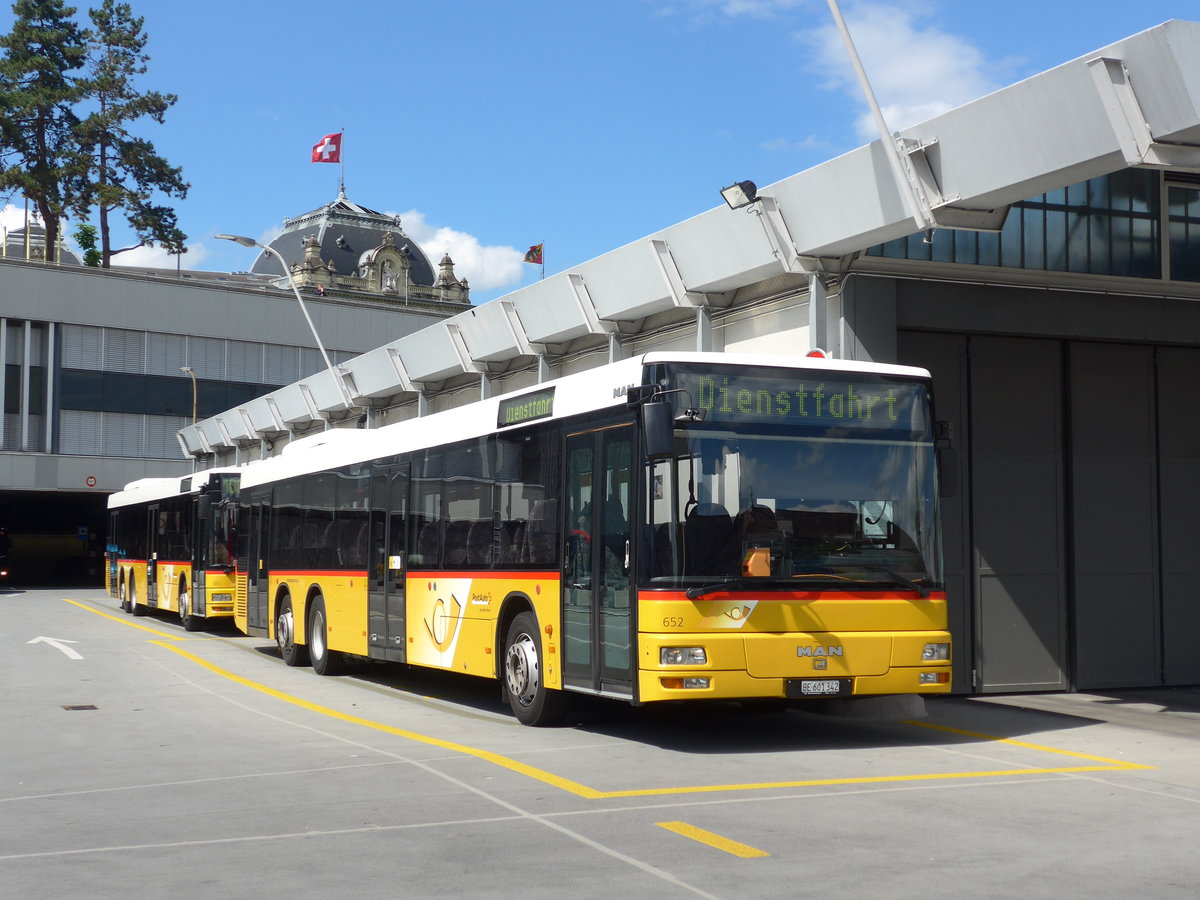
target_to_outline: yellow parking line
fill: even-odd
[[[188,638],[177,636],[170,633],[138,624],[126,618],[119,617],[99,610],[87,604],[66,598],[62,598],[66,602],[86,610],[101,617],[106,618],[126,626],[149,632],[159,637],[177,641],[187,641]]]
[[[758,858],[771,856],[767,852],[696,827],[683,822],[674,821],[654,823],[658,826],[704,844],[742,858]]]
[[[976,771],[873,776],[806,780],[677,786],[657,788],[602,791],[499,754],[355,716],[305,700],[235,674],[173,644],[154,639],[150,643],[163,647],[219,676],[292,705],[341,721],[465,755],[481,760],[586,799],[612,799],[709,793],[914,782],[1149,769],[1155,767],[917,721],[911,721],[906,724],[1088,761],[1097,764],[1068,767],[1037,767]],[[84,604],[67,600],[75,605],[130,627],[138,628],[177,642],[187,640],[104,613]]]
[[[491,763],[588,799],[601,798],[603,794],[586,786],[498,754],[343,713],[337,710],[310,702],[232,673],[174,645],[152,641],[218,675],[285,702],[335,719],[477,758]]]
[[[1128,769],[1150,769],[1154,767],[1067,750],[1040,745],[1008,738],[1004,738],[922,721],[912,720],[903,723],[933,730],[1001,743],[1048,753],[1058,754],[1076,758],[1095,761],[1107,764],[1104,768],[1113,767]]]
[[[1031,744],[1021,745],[1036,750],[1041,749],[1108,763],[1103,765],[1049,768],[1026,768],[979,771],[748,783],[666,787],[660,788],[602,791],[496,753],[387,725],[316,704],[234,674],[177,646],[163,643],[163,647],[225,678],[293,705],[342,721],[477,758],[587,799],[609,799],[721,792],[946,780],[974,778],[1005,777],[1041,774],[1059,774],[1149,768],[1153,767],[1045,748]],[[982,739],[1001,741],[1005,739],[979,734]]]

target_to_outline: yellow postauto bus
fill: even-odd
[[[211,620],[232,618],[235,583],[234,551],[239,470],[219,469],[173,478],[149,478],[136,481],[108,498],[107,583],[109,593],[119,598],[122,609],[135,615],[144,615],[152,608],[178,613],[185,630],[197,631]]]
[[[285,662],[334,674],[350,656],[392,661],[497,679],[517,719],[532,726],[558,722],[574,694],[600,695],[639,704],[684,700],[856,698],[869,695],[947,693],[950,689],[950,646],[940,550],[937,480],[928,372],[913,368],[823,359],[746,357],[729,354],[652,352],[509,394],[372,430],[333,430],[294,442],[278,456],[243,466],[240,481],[235,622],[246,634],[274,638]]]

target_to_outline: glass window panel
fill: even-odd
[[[1064,271],[1066,267],[1067,233],[1067,215],[1064,211],[1046,210],[1045,215],[1045,269],[1053,271]]]
[[[1000,234],[992,232],[981,232],[976,235],[977,253],[977,264],[988,266],[997,266],[1001,265],[1000,256]]]
[[[932,243],[930,247],[932,260],[942,262],[955,262],[955,231],[946,229],[934,230]],[[918,240],[922,240],[922,236],[918,236]]]
[[[1000,237],[1000,265],[1019,268],[1023,266],[1023,209],[1015,206],[1010,209],[1005,221]]]
[[[1160,270],[1160,259],[1158,251],[1157,232],[1157,221],[1145,219],[1135,219],[1131,221],[1132,243],[1132,274],[1137,277],[1158,277]]]
[[[1133,273],[1132,250],[1132,237],[1131,232],[1132,220],[1124,217],[1114,217],[1109,220],[1111,236],[1111,273],[1120,276],[1128,276]]]
[[[1065,218],[1067,231],[1067,259],[1068,269],[1073,272],[1085,272],[1092,271],[1089,250],[1089,221],[1090,217],[1073,211],[1067,213]]]
[[[1111,274],[1111,260],[1110,235],[1112,216],[1094,215],[1087,218],[1090,263],[1088,271],[1099,274]]]
[[[932,259],[932,245],[925,242],[923,234],[918,233],[909,236],[905,239],[906,245],[907,258],[927,261]]]
[[[1025,268],[1032,269],[1045,269],[1044,226],[1044,211],[1036,208],[1027,208],[1022,210],[1023,230],[1023,263]]]
[[[1124,174],[1129,179],[1130,187],[1130,208],[1132,212],[1155,213],[1158,208],[1158,172],[1139,172],[1132,170],[1126,170]]]

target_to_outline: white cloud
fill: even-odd
[[[23,205],[19,207],[10,203],[4,206],[0,211],[0,227],[10,231],[23,228],[25,212]]]
[[[112,257],[112,267],[117,268],[148,268],[175,269],[178,262],[182,269],[197,269],[209,253],[204,244],[189,244],[181,259],[169,253],[160,246],[138,248],[126,251]]]
[[[456,276],[468,278],[472,289],[490,291],[520,284],[523,273],[523,252],[511,246],[483,246],[475,236],[444,226],[436,226],[427,222],[423,213],[414,210],[399,214],[403,231],[416,242],[429,258],[435,269],[444,254],[449,254],[454,263]]]
[[[996,67],[978,47],[963,38],[940,29],[933,17],[935,7],[918,1],[902,4],[870,0],[849,5],[844,11],[848,27],[890,130],[897,130],[939,114],[992,91],[999,86],[991,73]],[[813,68],[826,74],[828,86],[845,91],[865,107],[865,101],[837,27],[832,22],[797,36],[800,41],[810,44],[815,52]],[[878,131],[868,110],[856,120],[857,135],[867,141],[878,139]]]
[[[819,150],[831,148],[830,144],[814,135],[810,135],[800,140],[794,140],[787,138],[778,138],[769,140],[760,144],[761,149],[769,152]]]

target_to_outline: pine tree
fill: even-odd
[[[45,226],[47,257],[52,258],[58,243],[60,220],[71,207],[79,178],[76,127],[79,121],[72,107],[81,97],[80,85],[71,73],[85,65],[87,54],[84,32],[72,19],[75,8],[64,6],[62,0],[18,0],[12,5],[15,18],[11,33],[0,36],[0,48],[6,52],[0,59],[0,191],[19,192],[31,199]]]
[[[161,124],[167,111],[178,97],[153,91],[140,92],[133,83],[135,77],[144,74],[149,57],[145,52],[147,38],[142,29],[144,18],[134,16],[129,4],[104,0],[99,8],[88,12],[94,26],[86,33],[91,46],[91,66],[83,87],[94,108],[76,128],[82,169],[88,174],[79,182],[73,206],[79,216],[86,218],[94,207],[98,212],[102,267],[109,268],[112,256],[139,246],[160,244],[171,252],[183,252],[186,235],[179,229],[173,208],[153,201],[156,192],[183,200],[189,188],[179,167],[173,167],[157,152],[150,141],[129,134],[129,123],[148,117]],[[121,209],[140,243],[116,250],[111,248],[109,215]]]

